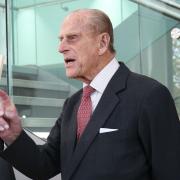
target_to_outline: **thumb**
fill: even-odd
[[[6,92],[0,89],[0,102],[4,102],[2,101],[9,99],[9,97]]]
[[[12,111],[15,107],[10,98],[6,92],[2,90],[0,90],[0,109],[4,109],[3,108],[7,110]]]

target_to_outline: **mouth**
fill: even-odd
[[[66,64],[69,64],[74,62],[76,60],[71,58],[66,58],[65,61]]]

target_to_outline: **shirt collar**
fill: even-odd
[[[90,85],[92,87],[97,91],[100,93],[103,93],[107,85],[119,67],[120,66],[117,60],[115,59],[117,58],[113,58],[103,69],[99,72],[91,82]],[[83,87],[84,87],[88,84],[84,83],[83,82]]]

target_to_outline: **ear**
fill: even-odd
[[[110,41],[110,37],[108,33],[102,33],[101,35],[100,33],[99,46],[99,55],[103,55],[106,51],[108,48]]]

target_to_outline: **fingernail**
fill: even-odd
[[[9,125],[7,124],[5,124],[4,127],[5,129],[9,129]]]
[[[4,131],[4,129],[1,125],[0,127],[0,131]]]

